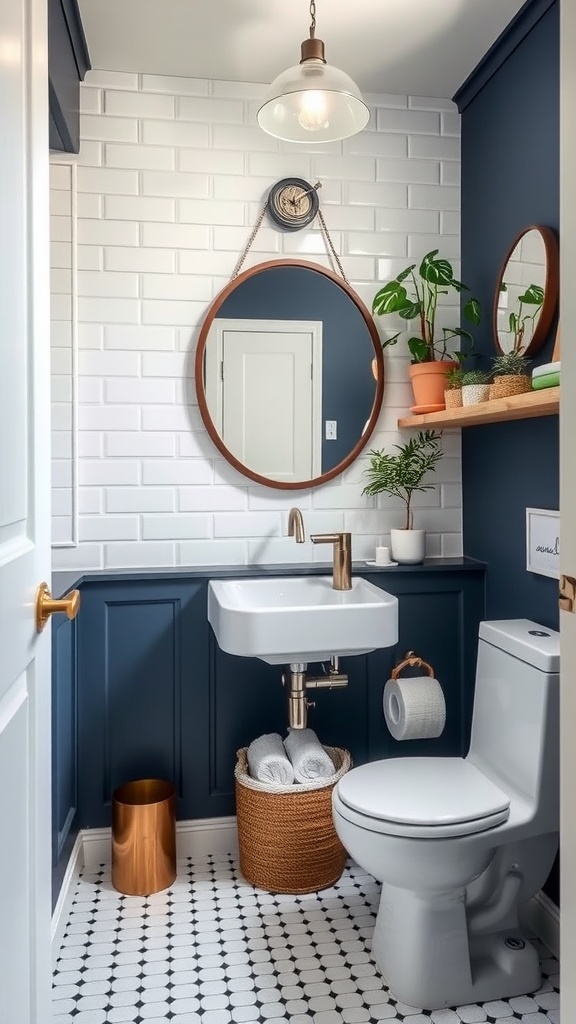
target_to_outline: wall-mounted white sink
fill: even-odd
[[[306,663],[327,660],[332,655],[356,655],[394,645],[398,638],[398,600],[362,578],[353,577],[351,590],[343,591],[333,589],[331,577],[302,576],[283,578],[220,580],[208,582],[208,617],[221,649],[235,655],[260,658],[270,664]]]

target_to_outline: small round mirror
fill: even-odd
[[[212,441],[231,465],[253,480],[275,488],[296,489],[322,483],[341,473],[360,453],[374,430],[383,399],[384,367],[379,335],[370,313],[346,281],[320,266],[296,259],[269,261],[239,274],[218,296],[209,310],[201,330],[196,353],[195,378],[199,410]]]
[[[495,345],[500,353],[516,352],[528,357],[534,355],[545,341],[555,313],[558,298],[559,268],[558,245],[553,231],[549,227],[529,226],[516,237],[505,257],[499,277],[494,301],[493,324]]]

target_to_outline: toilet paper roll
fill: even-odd
[[[383,694],[383,707],[386,723],[392,736],[397,740],[434,738],[440,736],[444,728],[446,715],[445,701],[442,689],[438,681],[428,676],[388,679]]]

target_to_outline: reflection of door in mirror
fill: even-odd
[[[293,320],[271,321],[215,318],[211,326],[207,340],[205,358],[205,377],[206,399],[211,418],[227,448],[240,462],[272,480],[296,482],[321,475],[322,392],[322,323]]]
[[[556,305],[558,285],[558,260],[556,239],[550,229],[537,226],[526,228],[514,241],[504,262],[497,287],[494,308],[494,326],[496,346],[503,353],[515,352],[525,355],[532,355],[542,343],[550,326]]]

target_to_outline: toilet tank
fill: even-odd
[[[481,622],[480,626],[471,742],[468,759],[495,780],[511,786],[534,803],[535,812],[550,820],[550,828],[556,831],[558,818],[559,758],[559,688],[560,634],[526,619]]]

